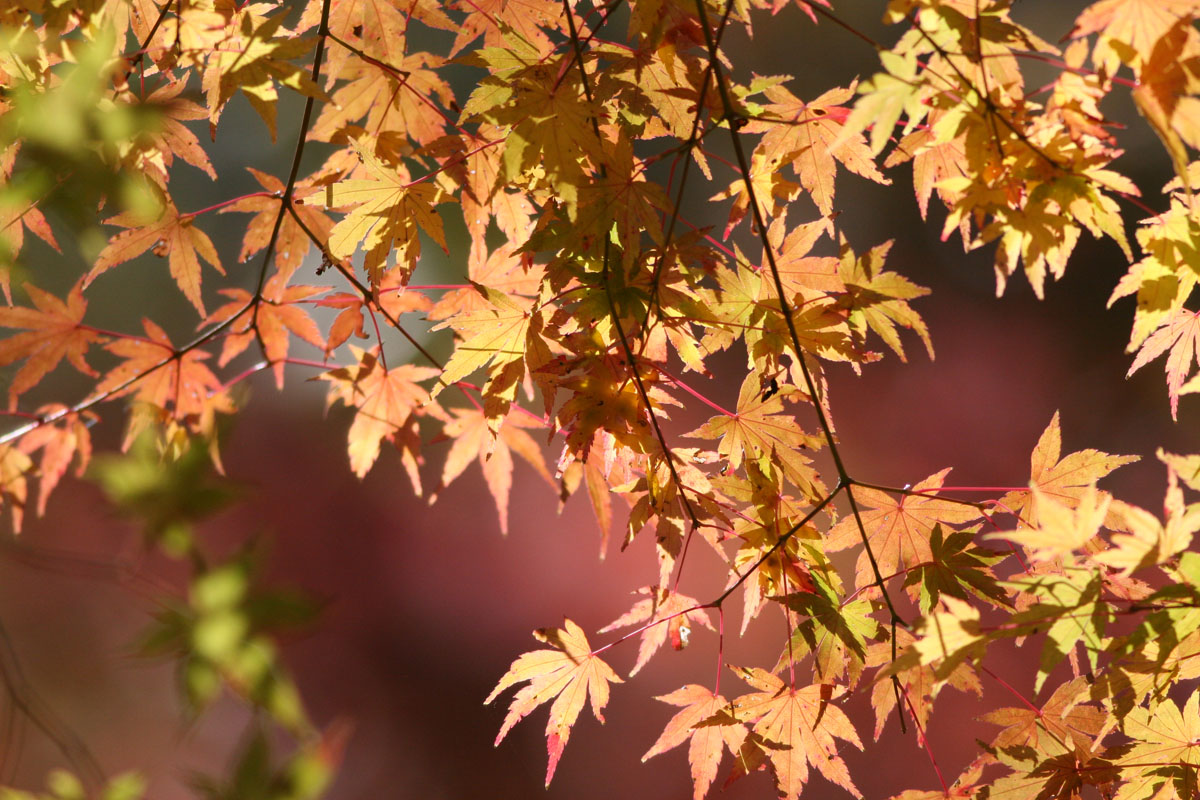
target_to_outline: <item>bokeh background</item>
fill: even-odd
[[[449,488],[433,507],[413,494],[396,460],[385,454],[363,482],[350,475],[343,445],[349,414],[326,409],[322,390],[297,369],[279,394],[266,374],[250,382],[251,398],[222,447],[229,476],[246,486],[245,500],[201,528],[207,545],[227,552],[254,535],[269,538],[268,582],[301,589],[325,604],[318,625],[283,642],[282,651],[317,722],[349,721],[354,727],[331,798],[690,798],[692,791],[683,747],[643,764],[640,759],[675,710],[651,699],[687,683],[712,684],[716,637],[697,629],[687,651],[661,653],[638,677],[614,688],[604,727],[584,712],[550,789],[545,789],[544,708],[492,747],[509,695],[486,707],[481,702],[516,655],[536,645],[529,632],[570,616],[591,633],[628,609],[635,589],[653,582],[657,567],[645,540],[599,559],[599,534],[584,497],[573,497],[560,511],[555,493],[522,464],[517,466],[509,536],[501,538],[490,499],[475,469]],[[1057,409],[1062,411],[1065,453],[1086,447],[1143,457],[1104,484],[1122,498],[1159,510],[1166,476],[1153,451],[1196,452],[1198,401],[1184,397],[1178,423],[1171,423],[1160,363],[1126,380],[1132,300],[1106,308],[1107,296],[1127,266],[1113,244],[1082,241],[1064,278],[1038,303],[1022,278],[995,299],[990,252],[964,254],[958,241],[939,242],[940,219],[920,220],[907,167],[899,167],[889,189],[839,172],[841,223],[858,249],[896,238],[888,266],[935,291],[917,304],[932,332],[938,359],[930,363],[913,339],[907,366],[890,356],[855,375],[849,368],[830,370],[832,403],[845,460],[862,480],[903,485],[950,466],[955,485],[1024,485],[1031,448]],[[90,746],[106,771],[142,770],[156,800],[186,797],[191,772],[224,770],[247,718],[243,707],[226,698],[197,723],[183,719],[171,665],[133,658],[131,645],[156,609],[156,591],[181,587],[181,573],[144,551],[137,528],[115,516],[94,485],[71,479],[59,489],[46,514],[0,548],[0,615],[11,651],[32,686]],[[826,22],[815,27],[793,6],[758,27],[753,41],[732,29],[728,49],[741,75],[788,73],[804,100],[875,70],[872,50]],[[238,100],[223,121],[214,152],[220,183],[181,167],[178,182],[193,209],[254,189],[245,164],[284,175],[292,146],[297,107],[281,109],[280,144],[271,146],[258,120]],[[181,319],[180,335],[194,316],[157,261],[150,259],[113,270],[96,283],[95,325],[134,330],[132,314]],[[860,788],[871,799],[938,783],[914,734],[900,735],[893,720],[879,743],[843,753]],[[981,698],[949,692],[928,731],[941,769],[950,781],[976,753],[974,739],[989,730],[972,719],[1013,699],[992,682]],[[1117,164],[1151,195],[1169,178],[1169,162],[1128,103],[1116,98],[1105,111],[1131,127],[1119,135],[1128,152]],[[62,759],[45,736],[27,723],[4,755],[6,781],[35,788]],[[765,613],[742,639],[727,640],[726,659],[735,664],[772,663],[783,634],[781,620]],[[1082,2],[1016,3],[1015,15],[1051,42],[1066,34]],[[33,277],[42,285],[64,289],[85,267],[68,246],[64,258],[45,248],[32,250]],[[244,216],[203,219],[232,275],[249,283],[258,266],[235,264]],[[1025,693],[1032,693],[1031,650],[994,648],[992,666]],[[837,12],[884,43],[898,35],[879,24],[882,3],[835,2]],[[702,599],[717,595],[723,581],[716,564],[697,554],[682,589]],[[720,225],[724,212],[703,202],[717,187],[698,187],[685,212],[695,222]],[[464,267],[429,247],[423,280],[461,278]],[[770,778],[760,772],[728,788],[728,798],[771,797]],[[734,404],[740,376],[700,387],[721,403]],[[846,703],[865,741],[872,713],[864,696]],[[673,431],[687,431],[706,419],[702,408],[676,414]],[[101,446],[113,446],[120,435],[112,415],[94,432]],[[633,641],[611,654],[614,666],[625,675],[637,651]],[[434,485],[445,445],[432,445],[427,485]],[[840,791],[814,777],[812,797],[839,796]],[[66,554],[115,565],[98,571]],[[406,357],[402,342],[388,342],[393,361]],[[727,672],[722,681],[728,695],[738,682]],[[1031,71],[1030,87],[1051,73]]]

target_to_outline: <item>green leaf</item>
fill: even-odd
[[[838,596],[815,569],[812,574],[815,592],[792,592],[782,600],[793,611],[807,617],[798,623],[790,638],[789,648],[780,658],[780,664],[785,664],[790,653],[794,659],[811,652],[814,657],[814,680],[823,683],[846,681],[851,685],[855,684],[863,669],[868,639],[878,639],[881,635],[881,627],[873,617],[874,603],[865,597],[859,597],[848,602]]]
[[[1013,616],[1011,620],[1015,627],[1007,632],[1016,636],[1046,630],[1046,640],[1042,650],[1034,691],[1039,691],[1052,669],[1078,645],[1082,647],[1093,670],[1097,667],[1098,655],[1109,645],[1104,631],[1113,618],[1111,605],[1101,596],[1104,584],[1101,572],[1095,569],[1065,568],[1062,575],[1041,575],[1008,581],[1003,584],[1038,598],[1037,602],[1029,609]]]
[[[975,530],[953,531],[946,538],[941,524],[935,524],[929,542],[932,558],[930,562],[919,564],[909,570],[905,578],[904,587],[920,585],[918,601],[922,610],[927,613],[935,607],[942,593],[968,601],[968,593],[997,606],[1010,606],[1006,592],[998,582],[991,567],[1008,556],[1006,554],[973,545]]]

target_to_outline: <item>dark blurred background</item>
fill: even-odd
[[[386,453],[362,483],[349,474],[344,446],[349,414],[324,410],[323,392],[296,369],[282,394],[261,374],[222,451],[230,476],[248,488],[245,500],[201,529],[207,545],[226,552],[251,536],[269,536],[268,581],[301,589],[326,604],[312,631],[285,640],[282,652],[319,724],[348,719],[354,728],[331,798],[689,798],[692,793],[684,747],[644,764],[639,760],[676,709],[651,699],[688,683],[712,684],[716,638],[698,629],[687,651],[661,653],[638,677],[614,688],[605,727],[583,712],[550,790],[545,790],[544,706],[493,748],[509,695],[486,707],[482,701],[516,655],[536,646],[530,631],[571,617],[591,633],[629,609],[632,591],[655,580],[655,562],[645,540],[598,560],[599,536],[585,498],[574,496],[558,514],[555,494],[524,465],[517,465],[509,537],[503,539],[477,468],[470,470],[431,507],[414,495],[397,462]],[[989,250],[965,255],[958,241],[939,242],[939,210],[927,224],[918,215],[907,166],[890,171],[894,186],[881,188],[840,171],[837,197],[847,235],[859,250],[895,237],[888,266],[935,291],[915,304],[929,323],[938,358],[931,364],[911,338],[907,366],[890,356],[855,375],[847,368],[830,369],[832,403],[845,458],[857,478],[904,485],[951,466],[950,484],[1024,485],[1031,449],[1056,410],[1061,410],[1065,453],[1088,447],[1142,457],[1103,484],[1122,498],[1159,510],[1166,476],[1153,451],[1200,451],[1194,419],[1200,404],[1186,396],[1172,424],[1159,362],[1126,380],[1132,300],[1104,306],[1126,264],[1114,244],[1084,239],[1062,280],[1038,303],[1022,277],[996,300]],[[127,655],[155,609],[154,585],[180,582],[158,557],[142,555],[139,532],[113,514],[93,484],[70,480],[59,489],[44,520],[29,519],[20,546],[65,551],[121,566],[114,576],[98,577],[66,560],[31,559],[0,548],[0,618],[30,683],[92,748],[106,771],[142,770],[156,800],[186,797],[189,772],[223,770],[247,717],[241,705],[227,698],[195,725],[183,721],[171,668]],[[728,49],[742,76],[787,73],[802,100],[876,70],[873,51],[830,24],[813,25],[793,6],[759,26],[751,43],[739,29],[731,30]],[[221,123],[214,160],[222,180],[215,185],[187,166],[177,168],[180,208],[194,209],[255,189],[243,165],[285,175],[299,106],[280,109],[280,144],[271,149],[258,119],[238,99]],[[172,334],[185,335],[194,317],[158,262],[151,259],[114,269],[96,283],[95,324],[134,330],[128,312],[185,320]],[[902,736],[892,721],[879,744],[843,753],[864,796],[881,799],[906,788],[937,788],[936,778],[912,731]],[[971,718],[1014,699],[993,683],[977,698],[948,691],[928,731],[942,771],[950,781],[976,753],[973,737],[987,731]],[[1117,164],[1162,208],[1157,189],[1170,177],[1168,160],[1126,101],[1114,100],[1104,110],[1131,127],[1119,135],[1128,152]],[[35,788],[62,759],[43,734],[27,724],[6,759],[13,785]],[[735,665],[772,663],[783,634],[781,619],[765,613],[743,638],[726,641],[726,659]],[[1052,42],[1065,34],[1082,3],[1017,3],[1016,16]],[[235,264],[244,216],[203,218],[234,280],[250,281],[258,266]],[[698,550],[682,589],[706,600],[724,583],[715,560]],[[70,285],[84,265],[40,248],[37,281],[57,290]],[[1028,647],[992,650],[993,668],[1032,695]],[[879,24],[883,4],[840,1],[836,12],[886,43],[897,35]],[[420,282],[461,279],[464,267],[429,247]],[[702,203],[720,187],[700,187],[686,213],[696,222],[720,224],[725,211]],[[729,788],[727,797],[772,797],[770,778],[761,772]],[[733,404],[741,376],[725,385],[692,379],[716,400]],[[865,696],[846,703],[866,741],[872,716]],[[680,433],[704,421],[704,409],[686,408],[672,423]],[[626,674],[637,652],[633,642],[611,653],[614,667]],[[95,435],[108,448],[119,439],[110,411]],[[426,484],[434,484],[445,446],[433,445]],[[814,778],[811,797],[839,796],[840,791]],[[453,253],[465,252],[461,227],[450,225]],[[729,672],[721,679],[727,695],[740,691]],[[407,355],[400,341],[388,343],[396,362]],[[793,223],[816,213],[808,207],[792,212]]]

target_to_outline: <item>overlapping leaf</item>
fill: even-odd
[[[736,757],[741,748],[747,733],[745,726],[735,721],[728,711],[731,705],[725,698],[704,687],[692,684],[656,698],[662,702],[683,707],[668,723],[661,735],[643,757],[643,761],[667,751],[685,742],[689,742],[688,756],[694,787],[693,800],[702,800],[715,778],[725,747]]]
[[[349,213],[334,226],[329,236],[329,251],[336,258],[347,259],[360,249],[364,251],[364,265],[372,286],[378,285],[392,253],[406,278],[412,274],[421,252],[419,232],[423,232],[443,249],[447,247],[441,219],[433,208],[441,200],[441,190],[432,182],[408,181],[404,173],[389,167],[367,148],[358,151],[369,178],[355,178],[339,181],[329,187],[326,199],[330,207],[352,207]]]
[[[765,759],[770,763],[781,799],[796,800],[809,780],[810,764],[825,778],[855,796],[859,795],[846,764],[839,754],[837,739],[862,749],[863,745],[845,712],[832,702],[841,692],[830,684],[818,683],[798,689],[787,685],[778,677],[760,668],[736,668],[737,674],[758,691],[732,700],[733,714],[737,719],[753,725],[754,740],[748,739],[741,758],[735,765],[735,776]]]
[[[948,526],[964,524],[979,518],[982,513],[972,505],[944,500],[934,496],[948,473],[948,468],[931,476],[913,486],[910,492],[896,495],[872,489],[855,487],[853,491],[861,511],[859,515],[881,575],[885,578],[918,566],[931,564],[935,561],[930,543],[934,527],[939,524]],[[840,520],[829,532],[825,543],[826,551],[835,552],[863,543],[855,516],[849,515]],[[875,582],[874,570],[864,549],[858,559],[856,585],[862,587]],[[916,590],[910,585],[909,592],[916,595]]]

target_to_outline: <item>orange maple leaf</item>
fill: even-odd
[[[337,292],[318,299],[316,305],[327,308],[341,309],[334,321],[330,326],[325,346],[326,357],[343,344],[353,335],[363,339],[367,338],[364,328],[364,319],[362,311],[364,301],[360,295],[343,292]]]
[[[983,688],[978,676],[968,661],[960,662],[940,681],[932,667],[918,663],[895,673],[902,687],[905,709],[901,714],[913,717],[922,729],[926,729],[936,700],[944,695],[940,691],[946,684],[962,692],[972,692],[978,697],[982,695]],[[889,719],[896,709],[897,697],[893,684],[888,680],[879,678],[878,674],[871,688],[871,704],[875,711],[874,740],[878,742]],[[887,668],[892,662],[891,642],[878,642],[867,649],[867,666]],[[897,646],[902,650],[910,646],[917,637],[902,628],[897,628]]]
[[[753,731],[758,741],[748,739],[742,749],[743,757],[736,761],[731,781],[768,760],[773,768],[780,797],[789,800],[796,800],[808,780],[810,762],[827,779],[857,796],[860,794],[851,780],[847,766],[838,754],[837,738],[848,742],[861,750],[863,746],[850,720],[839,707],[830,702],[845,690],[828,684],[815,684],[799,689],[786,685],[782,679],[760,668],[734,668],[741,678],[760,691],[735,698],[732,702],[735,717],[741,721],[754,723]]]
[[[863,177],[885,185],[892,183],[876,167],[871,149],[862,134],[843,135],[842,129],[850,110],[839,105],[854,97],[856,86],[830,89],[806,105],[783,86],[769,86],[763,91],[770,104],[766,106],[767,115],[747,126],[748,131],[767,131],[758,149],[771,168],[776,170],[789,163],[823,216],[827,216],[832,213],[834,196],[835,162]]]
[[[450,49],[451,57],[456,54],[482,34],[484,38],[483,47],[502,47],[506,45],[504,30],[510,30],[518,35],[542,55],[548,55],[553,49],[553,45],[545,31],[564,27],[560,14],[561,6],[549,0],[474,0],[462,8],[466,16]],[[505,24],[503,31],[498,23],[502,18]]]
[[[522,413],[511,412],[496,436],[489,428],[488,419],[482,409],[451,409],[452,419],[444,425],[444,435],[454,440],[445,461],[440,485],[429,501],[434,502],[439,492],[459,476],[473,460],[478,460],[486,483],[496,505],[502,534],[507,534],[509,499],[512,483],[513,457],[514,452],[526,461],[553,489],[558,487],[548,470],[540,446],[523,428],[540,427],[540,422]]]
[[[404,430],[411,416],[431,401],[429,393],[416,383],[438,375],[436,368],[403,365],[389,369],[382,364],[375,349],[365,352],[351,346],[357,360],[355,365],[336,369],[316,377],[331,382],[329,401],[337,400],[357,410],[348,435],[348,449],[351,467],[359,478],[364,477],[378,458],[382,440]],[[426,410],[437,415],[442,413],[438,406],[430,405]]]
[[[317,140],[333,141],[361,119],[361,128],[370,131],[386,131],[390,135],[406,136],[422,147],[444,135],[445,121],[436,113],[431,113],[430,103],[435,96],[442,105],[447,105],[455,99],[451,88],[435,70],[444,67],[444,59],[427,52],[390,54],[386,62],[393,72],[360,60],[342,70],[340,77],[348,81],[334,92],[332,102],[325,105],[313,128],[311,136]]]
[[[58,252],[62,251],[46,218],[39,209],[30,204],[20,208],[6,206],[0,207],[0,289],[9,305],[12,301],[10,283],[10,268],[16,260],[24,245],[26,228]],[[10,144],[8,156],[17,150],[19,146]],[[6,175],[7,170],[0,175]]]
[[[267,246],[273,236],[285,186],[278,178],[250,167],[246,168],[266,191],[274,193],[275,198],[259,195],[243,198],[221,209],[219,213],[239,212],[256,214],[248,224],[238,259],[242,263]],[[275,242],[274,258],[277,271],[287,280],[300,265],[312,245],[309,235],[290,213],[283,216]],[[304,199],[314,191],[310,186],[298,183],[293,196],[293,208],[309,231],[322,241],[326,241],[334,225],[333,221],[315,205],[304,203]]]
[[[229,393],[204,362],[211,354],[199,349],[180,350],[174,347],[165,332],[150,319],[142,319],[146,337],[125,337],[107,344],[106,349],[125,360],[103,376],[92,395],[108,395],[110,399],[133,394],[134,403],[140,405],[131,416],[122,447],[127,448],[141,431],[155,421],[166,421],[211,438],[217,412],[231,413],[234,409]],[[213,456],[219,467],[218,457],[214,448]]]
[[[823,489],[810,460],[802,451],[819,449],[821,443],[818,437],[805,434],[793,416],[785,412],[781,393],[766,393],[756,372],[750,372],[743,382],[739,395],[736,414],[715,416],[687,436],[706,439],[720,439],[718,454],[727,460],[730,468],[739,469],[744,460],[773,459],[790,482],[811,494],[820,495]]]
[[[768,240],[774,252],[776,268],[787,297],[792,297],[804,288],[834,293],[844,292],[846,287],[839,273],[839,263],[837,257],[808,255],[822,234],[831,232],[832,228],[828,221],[824,219],[798,225],[788,232],[786,218],[782,215],[775,218],[768,229]]]
[[[25,287],[35,308],[15,307],[0,308],[0,327],[26,330],[0,341],[0,367],[22,359],[26,361],[13,377],[9,387],[9,408],[15,408],[18,396],[33,387],[65,357],[76,369],[94,378],[97,374],[86,362],[84,357],[90,345],[103,337],[98,333],[81,325],[87,304],[83,296],[81,283],[77,282],[68,295],[65,303],[53,295],[27,283]]]
[[[284,368],[290,342],[289,332],[324,351],[326,344],[316,324],[298,302],[325,291],[324,287],[300,286],[287,287],[283,274],[277,273],[264,284],[261,303],[255,308],[249,306],[254,296],[242,289],[224,289],[219,293],[231,298],[231,302],[215,310],[201,325],[205,326],[233,319],[218,364],[224,366],[257,339],[261,341],[266,360],[272,365],[277,387],[282,389]]]
[[[1040,708],[1012,707],[996,709],[978,718],[982,721],[1004,727],[991,741],[992,748],[1008,750],[1017,747],[1028,747],[1045,756],[1056,756],[1072,745],[1081,752],[1089,752],[1094,748],[1097,735],[1106,725],[1108,714],[1096,706],[1078,702],[1089,693],[1089,683],[1082,676],[1060,685]]]
[[[624,682],[606,663],[594,654],[582,629],[570,619],[565,619],[563,628],[546,628],[535,630],[534,637],[554,648],[527,652],[517,658],[484,702],[489,703],[507,688],[521,682],[528,681],[514,696],[495,742],[499,744],[513,726],[540,705],[554,699],[546,732],[549,759],[545,785],[550,784],[573,727],[585,703],[589,697],[593,715],[603,723],[602,710],[609,700],[610,684]]]
[[[106,247],[101,251],[84,281],[83,288],[112,267],[130,260],[152,248],[156,255],[167,256],[170,273],[184,294],[203,317],[205,312],[201,294],[201,259],[224,275],[217,252],[210,238],[194,224],[194,215],[181,213],[169,201],[159,220],[143,226],[132,214],[124,214],[108,219],[106,223],[120,225],[129,229],[113,236]]]
[[[729,708],[729,702],[723,697],[702,686],[691,684],[655,699],[683,708],[667,724],[661,735],[642,758],[643,762],[690,740],[688,756],[694,787],[694,800],[702,800],[715,778],[725,746],[736,755],[741,748],[747,734],[746,727],[727,714],[720,715]]]
[[[439,383],[432,392],[435,397],[446,387],[465,378],[479,368],[488,366],[488,379],[483,391],[484,409],[493,432],[498,431],[516,396],[517,389],[527,370],[532,372],[550,361],[550,351],[542,335],[544,324],[542,313],[535,303],[519,296],[511,296],[483,286],[476,285],[477,293],[488,302],[486,306],[473,313],[460,313],[434,330],[451,325],[464,340],[456,345],[454,353],[446,363]]]
[[[145,134],[153,144],[139,162],[157,182],[165,188],[168,182],[168,173],[176,155],[194,167],[203,171],[213,180],[217,180],[217,174],[206,151],[193,132],[182,122],[208,118],[208,112],[198,104],[180,97],[189,81],[181,79],[169,82],[156,89],[145,98],[144,103],[161,111],[156,130],[149,130]]]
[[[72,460],[76,460],[75,476],[82,476],[89,463],[92,449],[88,422],[95,421],[96,417],[89,412],[75,413],[58,403],[41,407],[38,412],[44,419],[62,414],[53,424],[45,424],[32,429],[18,440],[17,449],[30,456],[40,449],[42,453],[38,471],[40,475],[38,493],[37,515],[43,516],[49,496],[69,467]]]
[[[912,494],[897,497],[889,493],[857,486],[852,491],[861,510],[860,517],[881,575],[886,578],[920,564],[932,563],[934,559],[930,540],[935,524],[960,525],[979,518],[983,514],[973,506]],[[861,543],[862,538],[855,516],[847,515],[830,530],[825,541],[826,552],[836,552]],[[865,549],[858,558],[856,586],[862,587],[875,582],[874,572]],[[911,488],[913,492],[936,493],[950,470],[946,469],[928,477]],[[910,586],[909,591],[915,598],[920,587]]]
[[[677,652],[687,646],[692,621],[712,631],[713,628],[706,609],[699,607],[700,603],[694,598],[656,586],[647,586],[636,591],[645,598],[636,602],[632,609],[599,631],[605,632],[657,620],[664,620],[642,631],[637,661],[629,673],[631,677],[637,674],[666,641],[669,633],[672,646]]]
[[[255,14],[253,8],[241,8],[238,17],[231,18],[225,30],[224,41],[210,48],[203,72],[202,84],[206,94],[209,108],[210,129],[214,131],[221,113],[235,92],[241,91],[251,106],[267,125],[273,143],[276,137],[276,106],[278,99],[277,83],[283,84],[298,93],[328,102],[329,98],[313,81],[305,69],[292,61],[312,49],[314,40],[302,38],[283,27],[284,17],[280,15],[264,19]]]

